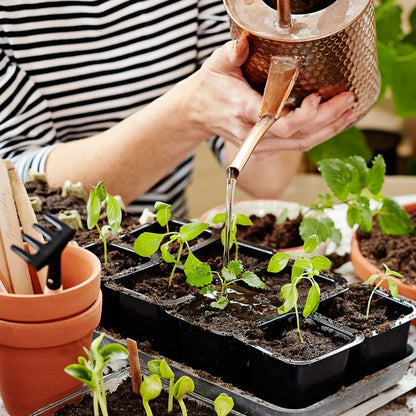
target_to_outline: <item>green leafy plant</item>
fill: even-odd
[[[165,359],[159,360],[161,359],[156,359],[148,361],[147,365],[151,372],[158,375],[161,377],[169,380],[169,385],[168,408],[168,412],[171,412],[173,408],[173,396],[174,378],[174,374],[168,363],[167,363]]]
[[[235,248],[235,260],[238,260],[238,250],[239,248],[236,235],[238,230],[237,225],[249,226],[253,224],[250,218],[243,214],[237,214],[232,216],[230,231],[229,250],[234,244]],[[221,223],[225,223],[226,217],[226,213],[217,213],[212,220],[212,223],[216,224]],[[221,241],[224,247],[225,245],[225,226],[221,232]]]
[[[181,376],[177,381],[174,386],[173,390],[173,394],[174,398],[178,401],[180,408],[181,408],[182,416],[187,416],[187,410],[183,399],[185,395],[190,393],[194,391],[195,386],[193,381],[190,377],[186,376]]]
[[[398,288],[397,283],[389,276],[394,276],[399,278],[403,278],[403,275],[395,271],[389,269],[387,265],[383,263],[385,270],[384,275],[376,274],[371,275],[363,284],[370,285],[374,285],[369,298],[366,311],[366,319],[369,318],[371,303],[373,297],[375,292],[380,286],[384,281],[388,281],[389,289],[390,293],[394,298],[398,298]],[[379,280],[375,283],[378,278]]]
[[[214,408],[218,416],[226,416],[230,413],[234,406],[234,402],[233,398],[229,396],[225,393],[220,393],[214,401]]]
[[[108,364],[117,360],[128,358],[128,350],[122,345],[115,343],[106,345],[101,348],[99,348],[104,336],[104,333],[91,342],[90,351],[84,347],[88,360],[83,356],[78,357],[78,364],[70,364],[63,370],[68,374],[84,383],[90,388],[93,393],[93,400],[94,416],[98,416],[101,412],[103,416],[108,416],[103,374],[104,367]]]
[[[311,286],[309,290],[304,308],[302,313],[305,318],[317,310],[320,302],[320,288],[314,277],[318,275],[321,271],[329,268],[331,264],[330,260],[324,256],[316,255],[310,258],[305,257],[306,254],[311,254],[316,248],[319,243],[319,238],[315,235],[311,235],[305,242],[303,249],[303,254],[298,255],[285,252],[277,252],[271,258],[268,265],[268,272],[277,273],[283,270],[288,264],[290,259],[294,259],[291,274],[291,282],[283,285],[280,292],[280,297],[285,301],[278,309],[278,314],[284,314],[294,309],[296,317],[297,327],[300,340],[303,344],[303,338],[301,333],[300,326],[297,285],[303,280],[308,280]]]
[[[377,155],[373,160],[371,167],[368,167],[364,159],[359,156],[351,156],[344,160],[338,159],[326,159],[318,162],[318,168],[332,193],[320,194],[317,201],[311,204],[301,223],[299,231],[304,241],[312,234],[316,234],[322,242],[329,238],[339,245],[341,234],[335,227],[333,221],[323,215],[325,209],[334,207],[334,205],[342,203],[347,205],[347,222],[350,227],[357,225],[360,230],[368,232],[372,229],[374,217],[386,235],[405,235],[414,231],[410,217],[401,205],[381,192],[385,176],[386,165],[381,155]],[[375,201],[374,207],[371,206],[371,200]]]
[[[171,218],[171,205],[160,201],[156,201],[154,205],[154,209],[156,214],[156,220],[162,227],[166,227],[166,232],[169,233],[169,221]]]
[[[187,247],[188,253],[187,258],[184,264],[185,272],[199,260],[191,252],[189,242],[190,241],[196,238],[210,225],[206,223],[195,222],[181,226],[178,232],[155,233],[145,232],[138,236],[134,243],[134,251],[141,256],[148,257],[160,250],[163,260],[168,263],[173,263],[173,267],[170,275],[168,287],[171,286],[174,274],[178,265],[182,264],[182,256],[184,247]],[[180,245],[176,256],[176,259],[169,251],[169,247],[172,242],[176,242]],[[162,244],[163,240],[168,238],[168,241]]]
[[[101,203],[106,202],[106,216],[113,235],[115,235],[119,230],[122,218],[122,211],[121,206],[118,200],[107,192],[104,186],[104,181],[99,181],[96,186],[92,186],[87,203],[87,223],[88,229],[96,228],[104,245],[104,266],[106,269],[108,260],[107,249],[107,240],[99,225],[99,221],[101,212]]]
[[[151,374],[143,380],[140,386],[140,394],[142,397],[143,406],[145,410],[147,416],[153,416],[153,414],[149,404],[149,401],[153,400],[159,396],[162,390],[162,384],[159,375],[155,374]]]
[[[195,266],[189,273],[190,279],[199,280],[203,279],[208,280],[210,275],[212,282],[212,274],[216,275],[220,283],[221,287],[219,295],[214,284],[210,283],[203,287],[200,291],[201,294],[216,299],[210,303],[211,307],[223,310],[228,305],[229,301],[225,293],[225,289],[230,285],[241,281],[250,286],[256,288],[266,289],[266,285],[262,281],[256,274],[250,271],[244,271],[243,263],[239,260],[231,260],[227,266],[222,268],[221,273],[211,270],[210,266],[206,263],[201,263]]]

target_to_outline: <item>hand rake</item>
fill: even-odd
[[[25,260],[37,270],[49,265],[45,291],[58,291],[62,288],[61,275],[61,254],[68,242],[72,239],[75,234],[75,229],[74,229],[50,214],[46,213],[42,215],[46,221],[56,227],[56,230],[42,226],[36,223],[32,227],[39,231],[46,239],[46,243],[40,242],[27,234],[23,234],[23,240],[38,250],[36,253],[32,254],[14,245],[10,246],[12,250]]]

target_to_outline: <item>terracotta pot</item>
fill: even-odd
[[[0,319],[9,320],[19,322],[49,321],[71,316],[89,308],[97,298],[100,287],[101,269],[101,264],[98,258],[94,254],[87,250],[79,247],[68,245],[63,251],[61,259],[63,292],[59,293],[53,293],[46,295],[39,294],[31,295],[24,295],[0,293]]]
[[[359,242],[355,232],[352,237],[351,246],[351,261],[357,275],[361,280],[365,281],[373,274],[382,274],[385,273],[376,266],[368,261],[363,255],[360,250]],[[399,278],[391,277],[397,283],[399,294],[410,299],[416,299],[416,285],[410,285],[404,284]],[[414,203],[404,204],[403,206],[408,213],[416,210],[416,202]],[[388,289],[388,282],[384,281],[381,286],[386,289]]]
[[[60,293],[44,295],[26,295],[2,294],[0,304],[0,393],[7,411],[13,416],[24,416],[75,391],[81,387],[81,383],[64,372],[64,368],[69,364],[77,362],[77,357],[83,354],[83,347],[89,347],[93,332],[101,318],[102,295],[100,289],[100,262],[96,256],[84,249],[68,245],[62,256],[62,271],[64,290]]]

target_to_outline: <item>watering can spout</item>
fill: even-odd
[[[290,0],[277,0],[277,16],[278,14],[277,26],[282,30],[290,28],[291,24],[291,15]]]

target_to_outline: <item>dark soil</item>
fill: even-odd
[[[255,215],[251,215],[250,218],[254,224],[250,226],[239,226],[237,236],[238,240],[244,241],[264,247],[275,249],[281,249],[302,246],[303,242],[299,234],[299,225],[302,219],[301,217],[294,219],[285,221],[281,224],[278,224],[276,216],[272,214],[266,214],[265,216],[259,217]]]
[[[108,414],[112,416],[125,416],[129,415],[142,416],[146,416],[142,403],[141,397],[136,394],[132,391],[130,376],[126,380],[121,383],[115,392],[107,394],[107,398]],[[55,412],[55,416],[94,416],[92,396],[85,395],[79,404],[69,404]],[[176,400],[174,400],[174,407],[172,412],[167,413],[168,394],[163,390],[161,394],[157,399],[150,401],[150,406],[154,415],[161,416],[181,416],[181,410]],[[216,416],[215,411],[204,404],[195,400],[185,398],[186,407],[189,415],[202,416]]]
[[[171,286],[169,287],[169,281],[172,265],[163,262],[142,270],[138,274],[134,274],[133,276],[124,278],[118,282],[109,282],[107,285],[121,291],[123,287],[137,292],[148,297],[149,301],[157,303],[172,300],[197,292],[198,289],[186,283],[186,277],[181,269],[177,269],[172,280]]]
[[[372,288],[371,286],[367,286],[360,284],[351,284],[348,291],[344,292],[341,296],[335,297],[326,301],[320,305],[319,312],[330,318],[337,323],[361,332],[368,336],[374,331],[381,333],[390,329],[393,322],[399,318],[397,311],[391,307],[391,302],[383,297],[379,296],[374,296],[371,303],[370,312],[368,319],[366,319],[366,312],[368,301]]]
[[[403,274],[402,282],[408,284],[416,284],[416,232],[406,236],[400,235],[398,236],[386,235],[382,232],[378,224],[374,222],[372,231],[369,234],[358,230],[357,235],[360,245],[360,249],[364,257],[365,257],[382,271],[384,270],[383,263],[387,265],[390,269]],[[416,228],[416,211],[411,213],[411,220]]]

